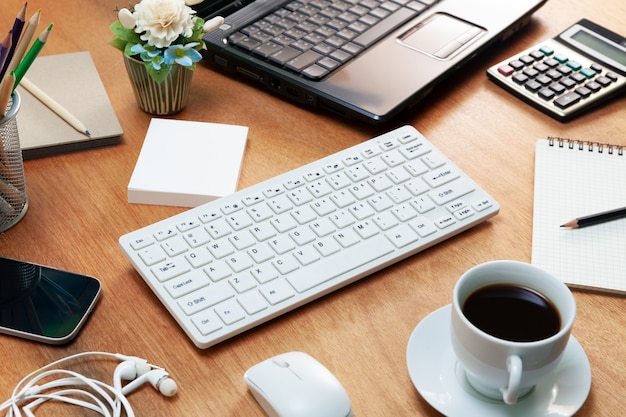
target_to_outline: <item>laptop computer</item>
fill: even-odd
[[[232,0],[207,0],[195,6],[198,15],[206,19],[222,15],[226,21],[219,29],[204,35],[207,48],[204,61],[221,70],[240,75],[258,85],[303,105],[326,109],[343,116],[375,124],[388,121],[426,96],[435,86],[477,54],[495,42],[506,38],[528,23],[530,16],[548,0]]]

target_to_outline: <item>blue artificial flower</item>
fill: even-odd
[[[139,54],[142,60],[151,64],[154,69],[158,71],[161,69],[161,65],[164,63],[164,59],[163,54],[161,50],[152,46],[146,46],[139,44],[134,44],[130,49],[134,54]]]
[[[172,45],[165,50],[164,57],[164,61],[166,65],[171,65],[175,63],[185,67],[189,67],[193,65],[193,63],[200,61],[202,57],[200,53],[193,48],[199,44],[199,42],[192,42],[185,45]]]

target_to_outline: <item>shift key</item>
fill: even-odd
[[[430,198],[438,205],[443,205],[475,190],[475,186],[465,179],[461,178],[450,183],[444,185],[429,193]]]

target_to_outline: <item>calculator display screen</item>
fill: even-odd
[[[626,66],[626,51],[621,49],[614,45],[606,41],[595,36],[589,32],[584,30],[580,30],[570,36],[574,40],[586,46],[619,63],[624,66]]]

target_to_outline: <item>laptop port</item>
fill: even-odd
[[[253,79],[258,81],[262,81],[262,77],[258,74],[252,71],[240,66],[236,66],[236,71]]]
[[[296,88],[287,86],[286,91],[289,95],[295,98],[297,98],[299,97],[299,93],[297,89]]]
[[[269,83],[270,87],[276,90],[280,90],[281,88],[281,81],[277,79],[273,78],[270,78]]]

